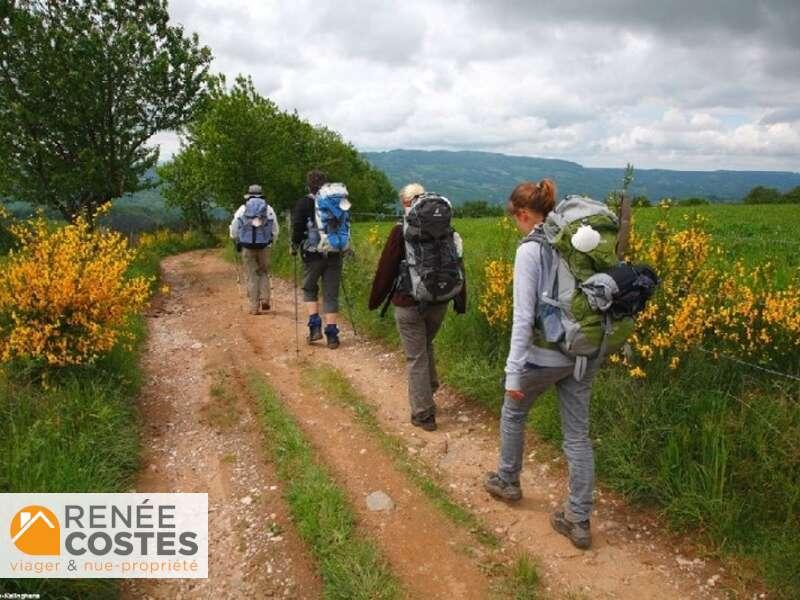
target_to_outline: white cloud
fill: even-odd
[[[757,3],[701,2],[686,0],[657,4],[636,0],[580,2],[576,0],[465,2],[437,0],[314,2],[310,1],[249,3],[241,0],[177,0],[171,3],[171,15],[213,49],[216,69],[232,79],[239,72],[251,74],[257,87],[282,107],[337,130],[361,149],[422,148],[482,149],[571,159],[593,166],[615,166],[630,161],[640,167],[800,169],[800,67],[800,5],[789,0],[767,0]],[[163,155],[175,148],[174,138],[163,146]]]

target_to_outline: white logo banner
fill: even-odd
[[[0,502],[0,578],[208,578],[208,494],[193,493],[1,493]]]

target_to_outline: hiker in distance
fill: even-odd
[[[488,474],[484,482],[485,489],[495,497],[510,501],[521,500],[520,474],[522,465],[525,422],[534,401],[552,385],[557,389],[564,449],[569,469],[569,494],[564,506],[551,515],[553,529],[569,538],[576,547],[584,549],[591,545],[590,517],[593,506],[594,465],[592,444],[589,435],[589,411],[593,377],[605,356],[620,349],[633,330],[633,316],[643,309],[659,280],[645,265],[631,265],[620,261],[621,238],[618,217],[604,204],[582,196],[569,196],[555,206],[555,183],[545,178],[537,183],[523,182],[514,189],[508,201],[508,210],[524,236],[516,252],[513,277],[513,319],[510,347],[505,370],[505,393],[501,416],[501,448],[497,471]]]
[[[254,184],[249,186],[248,191],[244,196],[245,202],[235,212],[229,228],[229,234],[236,244],[237,251],[241,251],[251,315],[257,315],[264,311],[270,310],[271,294],[269,276],[270,247],[278,237],[279,227],[274,211],[264,198],[261,186]]]
[[[292,216],[292,254],[301,253],[303,268],[303,297],[307,308],[309,333],[307,339],[310,344],[322,338],[322,321],[319,308],[319,282],[322,281],[322,306],[325,322],[324,332],[328,348],[337,349],[340,343],[338,326],[339,296],[342,275],[343,255],[350,251],[349,199],[346,187],[340,183],[328,183],[326,173],[316,169],[308,172],[306,179],[307,195],[297,201]]]
[[[399,195],[404,212],[404,221],[394,226],[389,235],[378,263],[369,299],[369,310],[375,310],[385,301],[381,315],[383,316],[390,302],[394,305],[395,320],[407,359],[408,391],[412,424],[428,431],[436,430],[436,407],[433,397],[439,386],[434,354],[433,341],[444,319],[449,301],[453,300],[455,312],[462,314],[466,311],[466,290],[463,265],[463,246],[460,236],[451,228],[452,208],[448,200],[435,194],[427,193],[419,183],[404,186]]]

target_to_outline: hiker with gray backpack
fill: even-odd
[[[621,349],[634,327],[634,316],[642,310],[658,283],[658,277],[645,265],[632,265],[621,261],[625,242],[619,235],[620,228],[617,216],[604,204],[582,196],[569,196],[555,206],[555,183],[545,179],[537,183],[523,182],[515,188],[508,201],[508,210],[524,237],[516,251],[513,281],[513,320],[510,345],[505,371],[505,393],[501,416],[501,448],[497,471],[489,473],[484,482],[485,489],[495,497],[508,501],[519,501],[522,496],[520,484],[525,426],[528,414],[535,400],[550,387],[555,386],[558,398],[564,450],[569,469],[569,493],[566,502],[551,515],[551,526],[582,550],[591,546],[590,516],[593,507],[594,464],[589,429],[589,409],[593,378],[605,357]]]
[[[303,266],[303,296],[307,307],[309,333],[306,341],[312,343],[323,338],[322,321],[319,309],[319,284],[321,279],[325,326],[324,333],[328,348],[337,349],[340,343],[338,324],[339,296],[344,255],[350,251],[350,203],[347,188],[342,183],[328,183],[326,174],[316,169],[307,173],[307,195],[298,200],[292,214],[292,255],[301,254]]]
[[[382,317],[391,302],[394,306],[395,319],[407,359],[408,391],[412,424],[428,431],[436,430],[436,407],[433,397],[439,386],[434,354],[433,341],[444,319],[449,301],[453,300],[455,312],[462,314],[466,311],[466,289],[463,265],[463,245],[461,239],[451,226],[452,206],[446,198],[432,193],[426,193],[421,184],[406,185],[400,193],[400,200],[405,214],[403,220],[391,230],[378,263],[369,299],[369,310],[375,310],[383,304]]]
[[[264,198],[261,186],[255,184],[249,186],[247,193],[244,197],[245,201],[235,212],[229,228],[229,233],[236,246],[237,251],[241,252],[244,268],[246,285],[251,314],[256,315],[271,308],[271,294],[269,276],[269,268],[270,248],[277,238],[279,231],[279,225],[274,211]]]

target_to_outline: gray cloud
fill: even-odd
[[[742,2],[687,0],[657,3],[635,0],[580,2],[576,0],[461,2],[438,0],[319,2],[312,1],[248,3],[243,0],[177,0],[170,5],[173,18],[199,34],[215,53],[214,68],[232,77],[238,72],[250,73],[259,89],[285,108],[336,129],[362,149],[417,148],[473,148],[571,159],[594,165],[616,165],[631,161],[642,167],[800,169],[800,3],[795,0]]]
[[[764,116],[760,121],[760,124],[764,125],[768,125],[780,123],[794,123],[800,121],[800,106],[790,107],[771,111]]]

